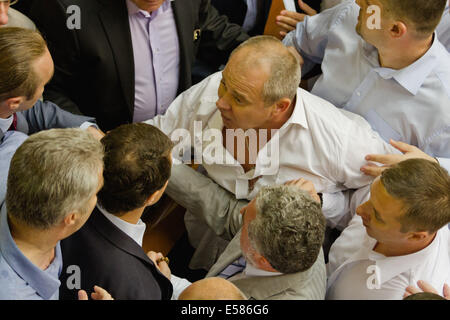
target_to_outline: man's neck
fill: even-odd
[[[376,252],[382,254],[387,257],[403,256],[415,253],[420,251],[424,249],[430,245],[434,239],[437,233],[435,233],[427,237],[421,241],[416,241],[409,244],[400,244],[384,243],[378,242],[373,249]]]
[[[26,257],[35,265],[42,270],[46,270],[55,258],[55,248],[59,241],[51,230],[38,230],[17,224],[13,220],[9,219],[10,232],[14,241],[21,252]]]
[[[144,211],[145,207],[142,207],[128,212],[118,217],[119,218],[122,220],[131,224],[137,224],[139,221]]]
[[[395,48],[379,48],[379,58],[380,66],[383,67],[398,70],[405,68],[412,64],[426,54],[431,47],[433,42],[433,35],[425,40],[420,41],[416,41],[406,46]]]
[[[2,119],[6,119],[10,117],[14,114],[14,112],[10,110],[1,110],[1,107],[0,109],[0,118]]]

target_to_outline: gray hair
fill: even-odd
[[[279,185],[281,186],[263,187],[256,198],[255,202],[257,213],[256,218],[250,222],[248,229],[250,241],[257,251],[268,260],[274,269],[285,274],[306,271],[315,263],[323,243],[326,223],[325,218],[322,213],[320,204],[313,199],[307,192],[293,186]]]
[[[232,53],[233,54],[245,48],[252,48],[251,53],[247,55],[242,63],[244,67],[257,67],[263,64],[267,64],[270,69],[269,76],[263,87],[262,94],[267,107],[284,98],[288,98],[293,100],[295,96],[301,80],[301,70],[299,62],[292,52],[285,47],[280,40],[272,36],[265,36],[263,35],[250,38],[238,46]]]
[[[102,144],[89,133],[80,129],[54,129],[40,132],[29,137],[17,150],[12,159],[8,176],[6,202],[9,216],[31,227],[41,229],[48,229],[61,222],[68,213],[75,212],[86,214],[89,201],[96,193],[100,182],[99,177],[103,169],[103,157],[104,153]]]

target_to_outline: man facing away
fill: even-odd
[[[381,176],[375,180],[370,189],[370,198],[356,209],[357,214],[330,249],[330,261],[328,265],[328,284],[327,299],[402,299],[405,289],[421,280],[426,281],[437,290],[439,294],[443,294],[444,284],[450,282],[449,231],[447,225],[450,221],[450,177],[447,171],[435,163],[421,159],[411,159],[399,163],[383,172]],[[355,195],[361,199],[368,199],[368,190],[361,189]]]
[[[5,202],[1,205],[0,223],[0,299],[43,300],[58,300],[60,282],[58,278],[62,270],[62,259],[60,241],[78,230],[89,217],[96,202],[96,195],[103,183],[103,148],[100,142],[86,132],[79,129],[54,129],[34,134],[18,148],[12,160],[8,180],[8,189]],[[86,292],[81,291],[81,295],[86,299]],[[97,295],[100,288],[95,288]]]
[[[166,262],[158,261],[157,254],[153,252],[146,254],[142,248],[142,244],[146,225],[141,219],[144,209],[156,203],[164,193],[171,171],[171,151],[174,144],[158,128],[142,123],[121,125],[108,133],[102,140],[105,149],[104,168],[104,185],[98,195],[98,202],[91,217],[80,231],[62,242],[63,258],[64,263],[62,276],[61,299],[76,299],[77,287],[89,287],[96,284],[106,289],[115,299],[126,300],[153,300],[170,299],[173,291],[169,273],[159,272],[160,268],[168,269]],[[79,279],[74,279],[73,266],[77,266]]]

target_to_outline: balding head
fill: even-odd
[[[246,300],[245,295],[232,283],[224,279],[216,277],[211,277],[200,280],[193,283],[182,292],[179,297],[179,300]]]
[[[229,63],[233,63],[242,73],[254,68],[261,69],[267,73],[268,77],[264,84],[262,94],[266,105],[270,105],[283,98],[294,99],[301,80],[301,71],[299,62],[292,52],[286,47],[277,38],[270,36],[257,36],[249,39],[236,48],[231,54]]]

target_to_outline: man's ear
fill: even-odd
[[[413,241],[421,241],[430,236],[430,234],[428,232],[424,231],[422,232],[411,232],[408,236],[408,240]]]
[[[282,114],[288,110],[290,106],[292,101],[290,99],[286,98],[282,98],[275,103],[275,113],[280,114]]]
[[[391,26],[389,32],[392,38],[400,38],[402,37],[407,33],[408,29],[405,23],[404,23],[400,21],[395,21]]]
[[[24,97],[14,97],[7,99],[4,103],[8,109],[8,110],[12,112],[16,112],[24,100],[25,100]]]
[[[64,225],[64,227],[69,227],[75,225],[77,220],[77,213],[73,212],[66,215],[62,222]]]

